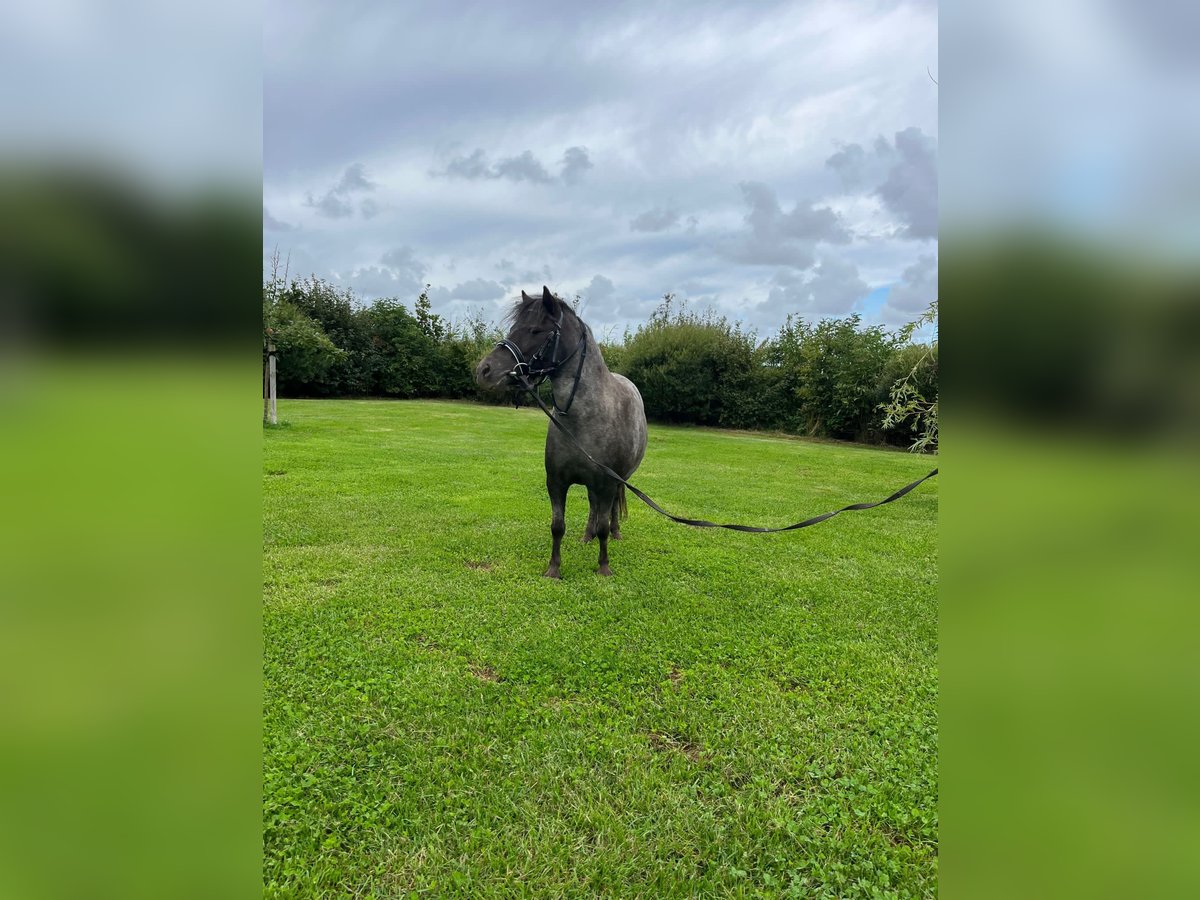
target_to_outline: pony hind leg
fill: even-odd
[[[625,489],[624,485],[619,485],[617,493],[612,505],[610,529],[610,538],[613,540],[621,540],[622,536],[620,528],[620,518],[627,516]]]
[[[608,551],[608,541],[610,533],[612,511],[616,501],[615,493],[610,490],[598,490],[588,487],[590,507],[588,529],[599,541],[600,549],[597,572],[603,576],[611,576],[612,572],[609,566]]]
[[[609,518],[609,537],[613,540],[622,540],[620,519],[627,516],[624,485],[618,485],[617,492],[612,503]],[[596,535],[590,515],[584,533],[580,539],[583,544],[590,543]]]

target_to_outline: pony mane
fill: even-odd
[[[515,326],[522,312],[529,306],[542,303],[542,296],[531,296],[529,300],[517,299],[503,317],[503,321],[510,329]],[[570,303],[552,292],[551,296],[558,302],[568,315],[582,322]]]

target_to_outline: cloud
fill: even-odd
[[[543,284],[548,285],[554,280],[550,266],[546,264],[539,270],[528,270],[520,274],[517,280],[521,282],[535,286]]]
[[[883,202],[884,206],[901,224],[900,237],[923,240],[937,237],[938,203],[937,155],[936,140],[914,125],[896,133],[892,142],[881,136],[877,138],[869,152],[857,143],[844,145],[826,160],[825,165],[837,173],[844,188],[852,191],[866,187]]]
[[[288,231],[293,230],[294,226],[273,217],[270,213],[265,205],[263,207],[263,229],[274,231]]]
[[[919,239],[936,238],[938,225],[938,188],[936,143],[917,128],[911,127],[896,134],[895,144],[898,160],[891,168],[885,181],[878,187],[877,192],[887,208],[898,216],[906,225],[905,236]]]
[[[501,178],[506,178],[515,182],[526,181],[537,183],[548,183],[553,180],[545,168],[533,155],[531,151],[527,150],[517,156],[500,160],[494,165],[492,177]]]
[[[725,243],[724,252],[729,258],[742,263],[760,265],[787,265],[801,269],[809,268],[814,262],[815,245],[819,242],[841,244],[850,242],[850,234],[837,214],[830,207],[816,207],[810,202],[797,202],[791,212],[784,212],[773,190],[762,182],[741,182],[738,187],[748,208],[743,220],[749,227],[749,234],[742,234]]]
[[[315,209],[319,214],[329,218],[346,218],[353,215],[354,207],[350,198],[352,194],[375,191],[375,183],[366,178],[364,165],[360,163],[354,163],[347,167],[337,184],[331,188],[319,199],[315,199],[311,192],[306,194],[305,205]],[[367,198],[362,201],[360,208],[365,218],[373,217],[379,210],[379,206],[372,200]]]
[[[379,260],[380,265],[355,268],[345,282],[366,299],[381,297],[414,298],[419,295],[424,286],[427,266],[416,258],[411,247],[403,246],[385,252]]]
[[[909,266],[903,271],[900,282],[892,286],[888,294],[883,311],[883,316],[887,321],[905,323],[916,319],[932,301],[938,298],[938,260],[933,254],[921,255],[915,263]]]
[[[615,291],[615,285],[611,280],[597,273],[592,279],[590,283],[583,289],[582,293],[589,303],[599,303],[612,297]]]
[[[777,272],[766,300],[758,305],[759,309],[776,313],[780,319],[788,313],[796,312],[804,316],[843,316],[852,312],[860,301],[870,292],[870,288],[860,276],[857,267],[847,260],[826,254],[811,271],[802,275],[786,269]]]
[[[342,284],[352,271],[385,292],[408,298],[434,278],[452,304],[456,286],[492,282],[512,294],[546,284],[582,294],[600,272],[616,288],[589,312],[596,322],[623,326],[642,317],[664,292],[699,283],[720,314],[749,316],[772,288],[779,267],[810,278],[823,255],[845,253],[869,285],[882,289],[937,243],[913,237],[928,231],[931,205],[903,189],[912,176],[897,145],[896,134],[912,126],[937,140],[937,91],[924,72],[937,58],[937,10],[930,2],[721,4],[706,0],[701,14],[677,0],[651,13],[623,4],[512,3],[464,31],[459,14],[430,0],[371,5],[355,14],[314,0],[272,1],[263,36],[262,151],[264,204],[294,230],[264,230],[264,260],[275,245],[316,272],[336,273]],[[430,270],[416,277],[379,261],[383,251],[402,245],[417,248]],[[738,182],[769,187],[748,196]],[[769,330],[779,323],[764,316],[753,324]],[[858,140],[857,152],[838,140]]]
[[[493,177],[489,168],[482,148],[477,148],[470,156],[452,158],[442,174],[449,177],[458,177],[468,179],[473,179]]]
[[[380,258],[380,262],[396,273],[410,278],[418,283],[424,279],[427,269],[426,265],[417,259],[412,248],[408,246],[402,246],[385,252]]]
[[[676,225],[679,221],[681,214],[678,210],[655,207],[640,214],[630,222],[630,230],[644,232],[659,232]]]
[[[479,278],[460,283],[453,288],[435,287],[429,291],[430,301],[436,303],[449,303],[454,301],[483,302],[498,300],[505,296],[506,288],[496,281]]]
[[[865,187],[871,190],[885,178],[895,155],[892,145],[885,137],[879,135],[869,152],[859,143],[844,144],[826,160],[825,165],[837,173],[845,190],[855,190]]]
[[[564,183],[573,184],[579,181],[585,172],[594,167],[589,157],[587,147],[574,146],[568,148],[564,153],[561,165],[560,177]]]
[[[535,156],[531,150],[526,150],[518,155],[499,159],[494,163],[489,163],[487,155],[482,148],[478,148],[469,155],[453,157],[441,172],[431,172],[431,175],[470,180],[505,179],[514,182],[528,182],[538,184],[549,184],[557,180]],[[585,147],[573,146],[565,150],[561,163],[560,180],[567,184],[577,183],[586,171],[593,167]]]
[[[306,195],[305,205],[314,208],[319,214],[328,218],[346,218],[353,214],[353,206],[349,201],[336,195],[332,190],[318,200],[310,193]]]
[[[483,148],[478,148],[469,155],[452,158],[442,172],[436,172],[431,174],[470,180],[491,179],[506,179],[514,182],[529,181],[535,183],[548,183],[554,180],[541,163],[533,156],[532,151],[527,150],[517,156],[500,159],[493,165],[489,164]]]
[[[365,166],[361,163],[354,163],[345,170],[339,182],[332,190],[339,195],[343,196],[356,192],[366,192],[373,191],[376,185],[365,176]]]
[[[862,171],[866,162],[867,156],[862,146],[856,143],[852,143],[843,146],[826,160],[825,165],[837,172],[841,179],[844,187],[853,188],[860,186],[862,179]]]

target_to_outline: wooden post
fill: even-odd
[[[264,420],[273,425],[277,425],[276,358],[276,352],[272,337],[268,335],[267,344],[267,364],[264,376]]]

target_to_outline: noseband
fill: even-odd
[[[555,358],[561,334],[563,310],[560,310],[559,315],[553,326],[552,332],[540,348],[528,361],[518,346],[506,338],[495,344],[496,348],[504,347],[514,356],[515,366],[507,375],[513,378],[538,378],[538,385],[547,377],[554,374],[561,365]],[[547,355],[551,361],[548,365],[545,360]]]
[[[519,346],[506,338],[498,342],[494,347],[507,349],[514,357],[515,365],[507,374],[508,378],[522,384],[526,388],[536,387],[555,374],[570,358],[578,353],[580,357],[569,399],[564,408],[559,408],[556,399],[551,398],[555,411],[565,415],[573,402],[580,380],[587,347],[587,336],[586,327],[581,335],[579,344],[573,352],[561,360],[556,358],[561,335],[564,310],[560,309],[559,315],[553,326],[552,332],[538,350],[527,361]]]

